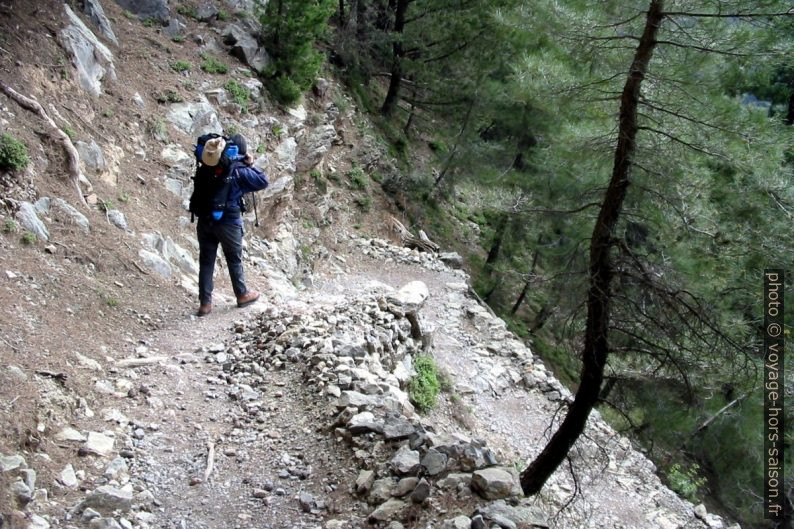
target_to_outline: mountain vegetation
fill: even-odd
[[[515,0],[340,0],[332,12],[325,3],[312,2],[311,30],[295,33],[317,37],[315,48],[296,44],[286,56],[307,66],[278,66],[271,79],[285,79],[302,69],[286,93],[303,89],[321,48],[362,107],[371,113],[390,152],[402,164],[400,176],[381,180],[411,222],[464,255],[478,292],[576,392],[576,399],[545,451],[521,475],[525,493],[537,493],[576,440],[591,409],[595,408],[635,439],[658,465],[669,485],[688,498],[705,500],[746,527],[764,527],[762,508],[762,273],[765,268],[784,268],[791,263],[790,225],[794,208],[793,164],[794,74],[789,60],[794,42],[794,12],[787,2],[705,1],[695,9],[680,1],[528,2]],[[268,44],[280,58],[279,24],[290,25],[291,1],[268,3]],[[319,19],[327,20],[329,32],[316,30]]]

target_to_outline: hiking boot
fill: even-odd
[[[212,304],[211,303],[207,303],[205,304],[201,304],[196,314],[198,317],[202,317],[207,315],[211,312],[212,308]]]
[[[244,307],[249,305],[255,302],[259,299],[260,295],[257,291],[248,291],[247,293],[237,298],[237,307]]]

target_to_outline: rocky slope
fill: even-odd
[[[300,107],[277,109],[250,70],[268,60],[255,39],[249,1],[191,2],[87,0],[66,5],[50,1],[0,6],[4,38],[0,60],[3,83],[41,102],[45,112],[73,139],[81,161],[80,198],[67,180],[62,147],[50,139],[46,123],[5,96],[0,97],[0,128],[27,143],[32,161],[27,171],[1,175],[0,336],[0,527],[178,528],[277,527],[569,527],[724,527],[723,521],[678,498],[661,484],[651,463],[595,415],[569,461],[538,498],[521,499],[515,472],[537,453],[570,394],[504,325],[468,294],[468,277],[434,256],[396,247],[386,240],[389,202],[374,183],[363,191],[344,182],[351,164],[389,176],[396,171],[365,121],[334,81],[322,81]],[[261,229],[249,224],[245,257],[249,283],[266,292],[266,300],[242,312],[233,307],[221,260],[215,310],[210,318],[194,319],[197,243],[183,205],[190,195],[191,142],[197,134],[222,129],[244,132],[273,184],[260,198]],[[417,355],[432,355],[451,380],[438,408],[418,414],[406,393]],[[227,74],[211,73],[213,61],[230,66]],[[370,226],[367,237],[352,233],[357,225]]]

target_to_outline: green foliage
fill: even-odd
[[[354,198],[354,201],[359,208],[360,208],[362,212],[366,213],[370,211],[372,204],[372,200],[370,196],[366,195],[362,196],[358,196]]]
[[[171,40],[172,42],[177,43],[181,43],[185,41],[185,37],[182,35],[176,35],[171,38]]]
[[[231,16],[228,11],[221,9],[220,8],[217,15],[217,19],[220,21],[226,21],[230,20]]]
[[[312,169],[309,174],[318,190],[321,194],[325,194],[327,191],[327,183],[320,170],[316,169]]]
[[[448,147],[444,140],[433,140],[427,143],[430,149],[438,154],[444,154],[448,152]]]
[[[156,99],[160,104],[172,103],[176,103],[183,102],[183,99],[181,95],[175,91],[169,89],[164,93],[157,96]]]
[[[224,132],[226,136],[232,136],[238,133],[239,133],[239,128],[234,124],[230,124],[225,128]]]
[[[111,200],[104,200],[100,199],[97,204],[100,210],[104,212],[107,212],[114,209],[116,208]]]
[[[120,302],[117,298],[108,295],[104,297],[104,301],[107,306],[111,308],[113,308],[117,307],[120,303]]]
[[[414,359],[414,368],[416,373],[409,382],[408,390],[411,401],[419,411],[424,412],[428,411],[434,407],[437,401],[441,386],[438,377],[438,370],[434,360],[431,356],[425,355],[417,355]]]
[[[128,203],[130,199],[130,197],[128,193],[124,192],[117,197],[119,202],[122,203]]]
[[[122,15],[126,18],[128,19],[132,19],[136,18],[134,14],[128,10],[127,11],[126,9],[122,11]]]
[[[168,134],[165,122],[163,119],[158,117],[153,120],[147,123],[147,129],[149,133],[153,136],[159,141],[168,141]],[[163,101],[157,100],[163,103],[168,101],[167,96]]]
[[[335,2],[331,0],[282,0],[268,3],[260,18],[265,46],[272,59],[271,64],[263,74],[269,91],[277,101],[283,104],[291,104],[297,101],[303,91],[311,87],[324,60],[324,55],[315,49],[315,42],[328,32],[327,22],[334,10]]]
[[[9,133],[3,133],[0,137],[0,169],[14,171],[20,171],[26,168],[30,161],[26,145],[20,141],[16,139]]]
[[[203,61],[200,67],[202,71],[212,74],[224,74],[228,73],[228,66],[221,61],[211,56],[203,55]]]
[[[347,176],[350,182],[350,185],[355,189],[366,189],[367,183],[366,175],[363,170],[358,165],[354,164],[351,168],[347,173]]]
[[[37,240],[37,238],[35,234],[29,231],[27,231],[22,235],[21,240],[21,242],[26,245],[32,245],[36,244]]]
[[[282,137],[284,130],[281,124],[274,124],[271,129],[272,134],[278,139]]]
[[[18,223],[14,219],[10,218],[5,218],[3,229],[4,233],[16,233],[19,228]]]
[[[178,6],[176,10],[178,14],[194,19],[198,19],[198,12],[196,8],[192,6],[183,4],[183,5]]]
[[[143,26],[149,28],[154,27],[159,24],[158,20],[154,18],[149,17],[142,20],[142,22]]]
[[[112,118],[115,114],[114,110],[112,109],[105,109],[107,110],[103,111],[101,115],[106,118]]]
[[[705,485],[707,480],[699,475],[700,468],[697,463],[690,465],[688,469],[682,469],[681,464],[675,462],[667,471],[667,479],[671,489],[683,497],[694,503],[698,503],[699,499],[698,494]]]
[[[68,126],[64,126],[62,129],[64,133],[68,136],[71,141],[74,141],[76,138],[76,131],[72,128]]]
[[[234,102],[244,107],[248,104],[250,96],[250,90],[233,79],[229,79],[224,85],[224,87],[230,94],[233,98]]]
[[[256,151],[257,154],[264,154],[266,151],[266,144],[264,143],[260,143],[257,148]]]
[[[172,70],[179,73],[186,72],[191,69],[191,64],[187,61],[179,60],[174,62],[170,65]]]

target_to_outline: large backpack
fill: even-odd
[[[231,185],[229,170],[231,161],[226,151],[232,150],[236,153],[236,146],[224,137],[227,146],[219,164],[215,166],[209,166],[200,161],[204,146],[208,140],[223,137],[214,133],[210,133],[200,136],[197,140],[194,150],[196,161],[196,171],[193,178],[194,186],[189,205],[189,210],[192,214],[191,221],[197,217],[205,217],[211,215],[215,211],[221,211],[225,209]]]

